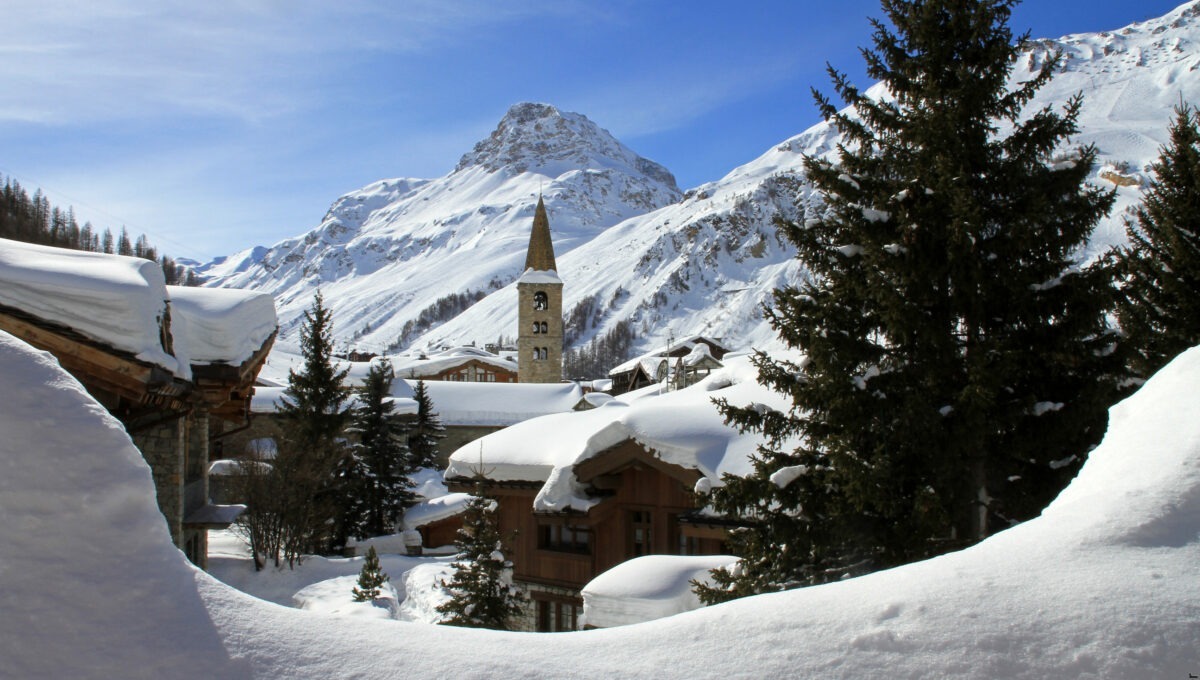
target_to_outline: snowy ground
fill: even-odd
[[[307,557],[294,568],[269,566],[256,572],[244,540],[232,530],[210,531],[209,573],[220,581],[254,597],[281,605],[330,614],[430,623],[437,623],[436,606],[444,601],[444,592],[439,586],[441,579],[449,580],[452,555],[413,557],[395,554],[379,554],[381,568],[390,578],[387,594],[396,606],[391,609],[353,601],[352,592],[363,564],[364,557],[343,558]]]
[[[769,677],[1185,678],[1200,671],[1200,445],[1200,348],[1184,354],[1113,411],[1109,433],[1068,489],[1039,517],[959,553],[826,586],[756,597],[633,626],[578,633],[540,634],[468,630],[293,609],[251,597],[190,566],[171,542],[156,506],[149,470],[121,427],[49,356],[0,333],[0,381],[6,392],[0,424],[0,676],[19,678],[167,678],[452,677],[456,678]]]

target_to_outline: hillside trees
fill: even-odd
[[[1134,221],[1127,224],[1129,246],[1117,255],[1124,282],[1117,309],[1119,324],[1129,346],[1131,369],[1140,378],[1147,378],[1183,350],[1200,343],[1200,113],[1193,107],[1181,106],[1176,109],[1168,143],[1153,166],[1155,180],[1145,192]]]
[[[777,361],[759,353],[760,380],[792,399],[788,413],[724,405],[730,421],[766,437],[749,478],[730,478],[709,499],[718,510],[751,523],[734,537],[743,559],[738,572],[717,572],[717,587],[701,591],[707,601],[828,580],[920,559],[980,540],[993,530],[1033,516],[1066,484],[1103,431],[1119,363],[1105,316],[1113,305],[1109,270],[1077,261],[1077,253],[1114,198],[1084,184],[1095,154],[1089,147],[1052,156],[1075,131],[1081,99],[1027,113],[1024,108],[1059,65],[1054,56],[1031,78],[1008,89],[1009,75],[1026,39],[1015,41],[1007,23],[1016,0],[882,0],[886,22],[874,20],[873,49],[863,50],[869,76],[886,84],[889,95],[871,98],[830,67],[834,90],[851,109],[840,113],[826,98],[814,92],[821,113],[843,136],[835,161],[806,158],[807,175],[825,199],[825,208],[802,224],[780,225],[810,273],[806,281],[777,290],[767,316],[785,343],[806,353],[800,362]]]
[[[31,198],[19,182],[10,177],[5,179],[0,194],[0,237],[30,243],[93,252],[114,253],[116,247],[111,230],[107,229],[100,235],[89,222],[79,227],[73,208],[69,207],[65,210],[50,204],[49,200],[39,188]],[[127,251],[120,253],[159,262],[168,285],[196,285],[197,281],[193,272],[166,255],[160,255],[144,234],[138,237],[135,245],[129,242],[128,231],[121,229]]]

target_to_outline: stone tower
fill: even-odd
[[[518,353],[519,383],[541,383],[560,382],[562,377],[563,326],[562,321],[562,283],[557,274],[548,218],[540,195],[536,208],[524,271],[517,283],[519,308]]]

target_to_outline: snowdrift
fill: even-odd
[[[634,626],[581,633],[542,635],[452,629],[399,622],[342,618],[280,607],[242,595],[188,565],[170,541],[155,507],[149,470],[120,427],[49,356],[0,334],[0,380],[8,396],[0,411],[0,666],[2,677],[154,678],[343,677],[819,677],[1138,678],[1184,678],[1200,671],[1200,582],[1198,578],[1200,518],[1200,348],[1182,355],[1112,412],[1110,431],[1072,485],[1040,517],[956,554],[828,586],[753,598]]]

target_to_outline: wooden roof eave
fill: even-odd
[[[652,450],[640,444],[630,437],[575,465],[574,470],[576,478],[582,483],[604,488],[602,477],[615,474],[635,464],[642,464],[678,481],[688,488],[693,488],[702,475],[699,471],[663,461],[655,455]]]
[[[197,383],[216,383],[228,385],[234,388],[243,388],[252,385],[266,360],[277,336],[277,329],[266,339],[261,347],[257,350],[244,362],[236,366],[224,363],[206,364],[193,364],[191,368],[195,379]]]
[[[248,403],[254,392],[254,383],[272,347],[277,334],[277,329],[264,342],[262,346],[240,365],[216,364],[192,365],[193,378],[198,388],[199,397],[212,414],[232,420],[241,420],[248,411]]]
[[[137,359],[132,353],[114,348],[89,338],[68,327],[45,321],[9,307],[0,307],[0,328],[38,349],[50,352],[66,370],[83,383],[91,392],[102,391],[137,404],[154,404],[174,409],[186,408],[186,400],[192,389],[191,384],[156,365]]]

